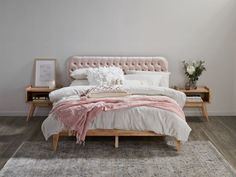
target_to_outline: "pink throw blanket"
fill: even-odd
[[[64,101],[54,106],[50,113],[54,115],[56,119],[61,120],[67,129],[71,130],[76,131],[77,135],[77,143],[84,142],[90,123],[94,120],[97,115],[103,111],[109,111],[118,109],[135,107],[144,106],[159,108],[167,110],[175,113],[185,120],[185,116],[183,111],[177,103],[172,99],[165,96],[154,96],[156,97],[148,96],[144,96],[140,97],[134,97],[112,98],[90,98],[82,97],[81,100]]]

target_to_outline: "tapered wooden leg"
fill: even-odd
[[[115,148],[118,148],[119,146],[119,136],[115,136]]]
[[[208,122],[208,119],[209,121],[208,116],[206,105],[207,104],[203,103],[202,108],[202,109],[203,114]]]
[[[29,121],[33,116],[35,108],[35,105],[32,103],[31,103],[29,112],[27,117],[27,121]]]
[[[53,151],[56,151],[57,149],[57,147],[59,139],[59,134],[54,134],[53,137]]]
[[[178,140],[176,140],[176,149],[178,153],[180,150],[181,142]]]

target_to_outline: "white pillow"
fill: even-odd
[[[90,85],[111,85],[122,84],[124,80],[124,74],[121,68],[115,67],[100,67],[98,68],[89,68],[87,71],[87,77]]]
[[[73,79],[82,80],[87,79],[87,72],[88,68],[79,68],[81,69],[77,69],[73,71],[72,72],[70,75]]]
[[[125,80],[123,81],[123,85],[128,86],[137,86],[135,87],[140,86],[148,86],[149,85],[147,81],[141,80],[135,80],[131,79],[131,81],[126,74],[125,76]]]
[[[170,72],[162,72],[146,71],[139,71],[131,70],[126,72],[128,73],[127,74],[143,75],[147,75],[160,76],[161,78],[159,85],[161,87],[169,87],[169,80]]]
[[[87,79],[85,80],[86,79],[82,80],[73,80],[70,85],[71,86],[78,86],[85,85],[89,85],[89,83]]]
[[[130,81],[135,80],[135,83],[137,80],[140,81],[140,85],[145,86],[159,86],[160,84],[160,83],[162,76],[160,75],[143,74],[142,74],[127,74],[123,77],[125,77],[125,79],[124,83],[127,83],[130,79]]]

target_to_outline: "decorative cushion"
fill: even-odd
[[[121,69],[117,67],[100,67],[98,68],[89,68],[87,71],[87,77],[90,85],[115,85],[123,83],[124,78],[124,74],[122,70],[123,69]]]

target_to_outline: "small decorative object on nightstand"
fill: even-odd
[[[204,86],[205,87],[198,87],[195,89],[185,90],[187,89],[181,88],[176,88],[176,89],[185,93],[187,97],[185,107],[198,108],[200,108],[201,109],[203,114],[207,121],[208,121],[208,116],[206,104],[209,103],[210,103],[210,89],[208,87]]]
[[[55,88],[56,74],[56,59],[41,58],[39,59],[35,59],[34,64],[35,62],[35,81],[34,86],[37,87],[44,87]]]
[[[36,107],[50,107],[52,104],[49,99],[49,93],[56,89],[50,89],[45,87],[45,88],[34,87],[28,86],[26,89],[26,102],[30,102],[30,109],[27,117],[27,121],[29,121],[33,115]]]
[[[203,71],[207,70],[206,69],[204,65],[205,61],[199,60],[201,61],[187,61],[189,62],[183,61],[185,74],[188,80],[188,81],[185,85],[185,89],[187,90],[196,89],[197,87],[197,82]]]

